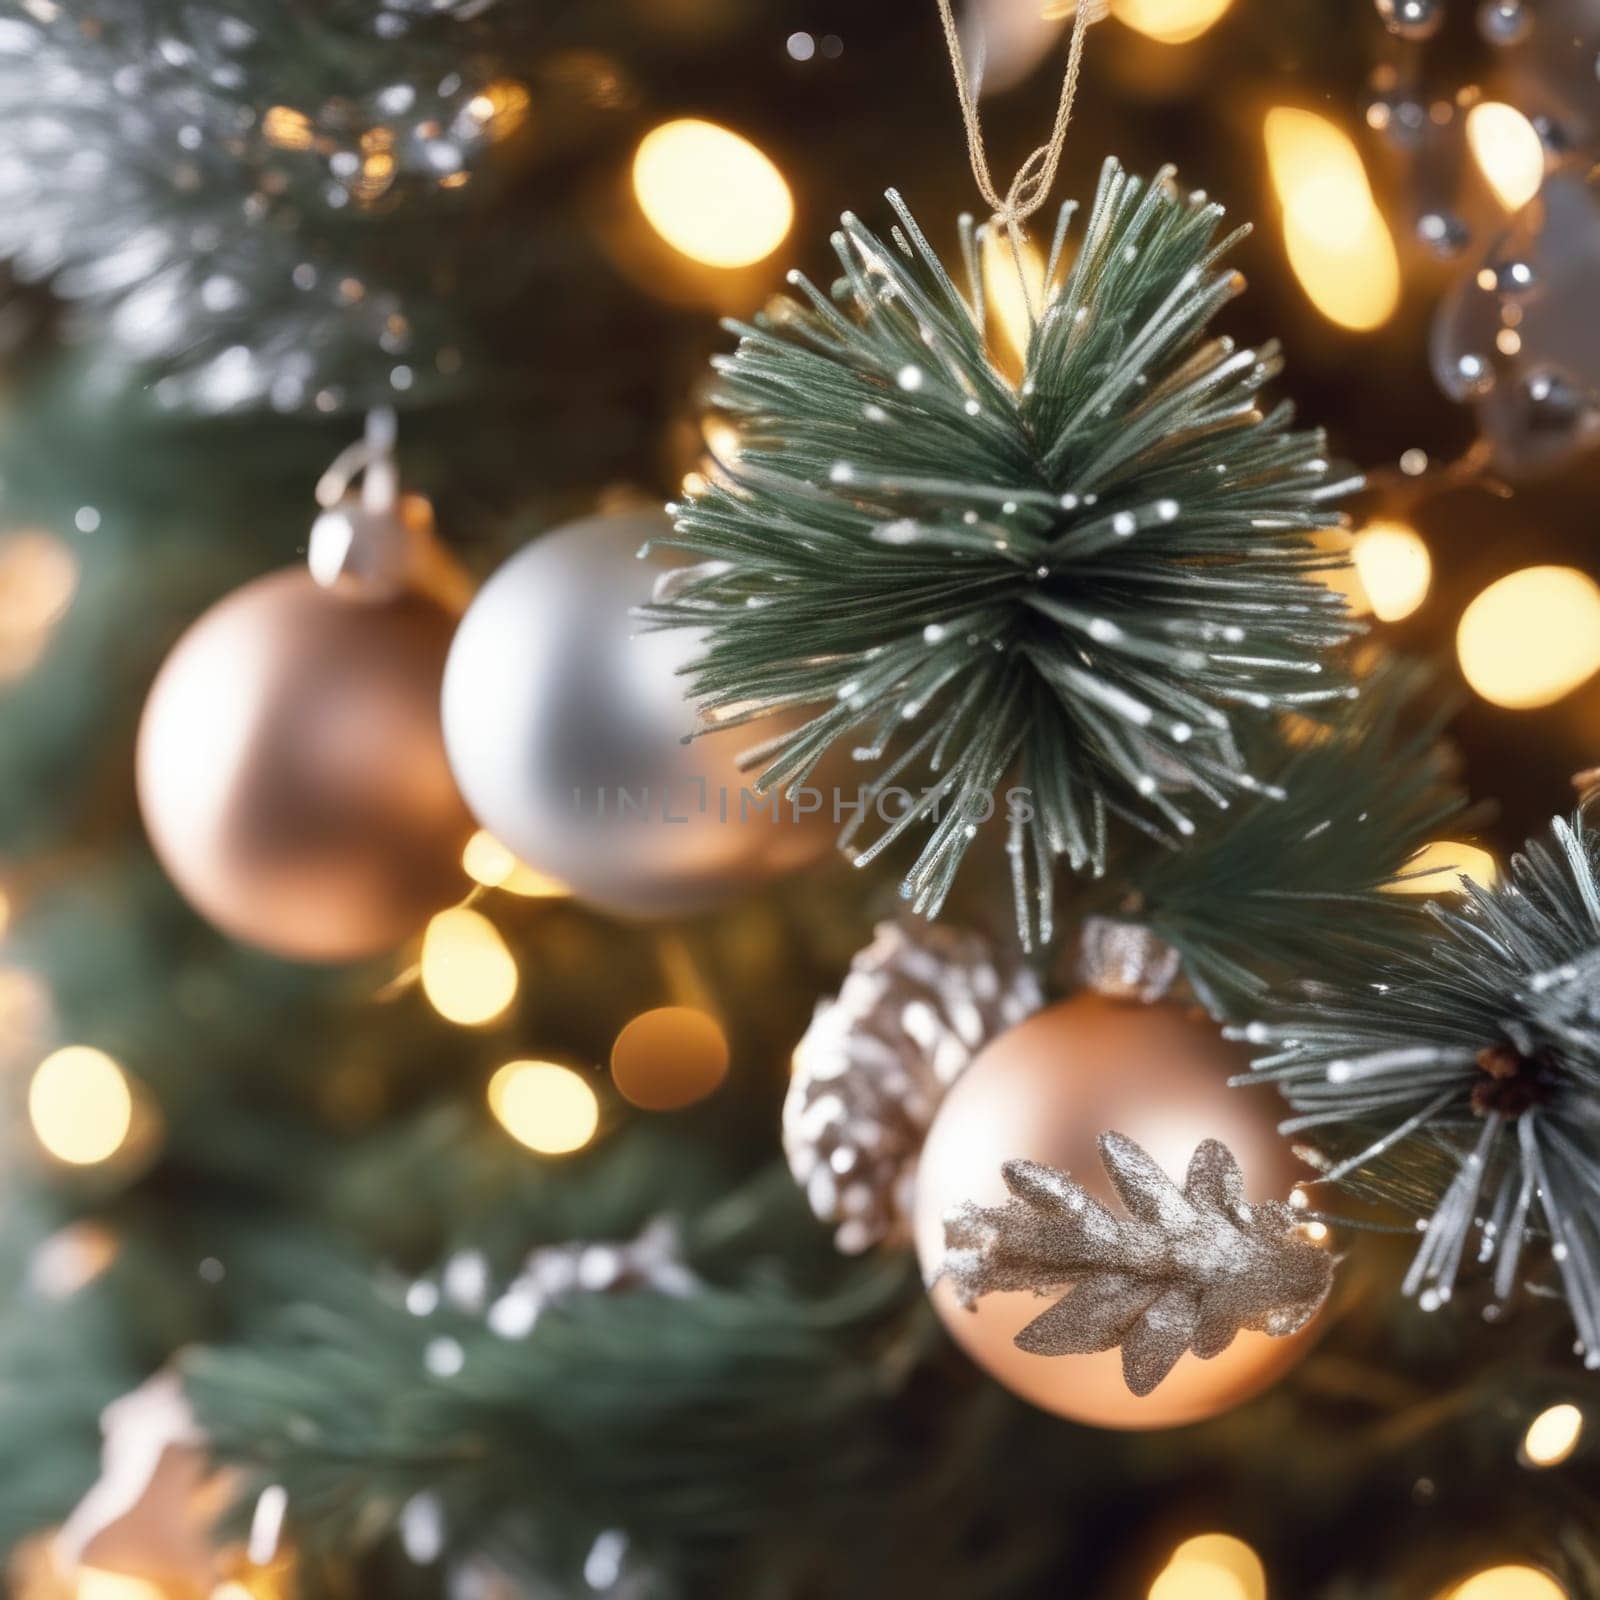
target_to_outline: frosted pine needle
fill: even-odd
[[[1428,1195],[1420,1246],[1404,1288],[1430,1310],[1451,1299],[1472,1245],[1500,1300],[1511,1296],[1523,1274],[1531,1243],[1545,1238],[1590,1368],[1600,1368],[1600,838],[1581,816],[1553,822],[1550,840],[1530,842],[1497,890],[1468,885],[1458,906],[1431,906],[1437,937],[1429,946],[1397,937],[1389,949],[1375,945],[1365,969],[1317,974],[1313,997],[1243,1031],[1247,1040],[1274,1048],[1255,1063],[1256,1075],[1277,1082],[1299,1113],[1284,1128],[1313,1131],[1332,1156],[1324,1180],[1349,1180],[1371,1193],[1409,1195],[1417,1172],[1446,1157],[1443,1178]]]
[[[792,274],[800,298],[782,298],[739,333],[737,352],[717,360],[716,402],[738,428],[738,451],[679,507],[674,542],[700,560],[646,613],[655,623],[704,629],[692,690],[723,726],[782,708],[807,707],[810,720],[762,749],[761,787],[802,784],[825,752],[845,740],[866,773],[867,806],[845,837],[877,829],[860,862],[915,825],[929,829],[903,890],[919,911],[937,912],[979,823],[998,810],[1008,821],[1020,924],[1050,933],[1055,862],[1100,872],[1112,813],[1175,841],[1194,831],[1192,809],[1260,789],[1242,753],[1239,722],[1348,695],[1326,652],[1353,632],[1340,599],[1315,580],[1314,533],[1338,520],[1328,503],[1355,483],[1330,465],[1320,434],[1292,431],[1289,405],[1259,408],[1260,391],[1282,367],[1276,345],[1242,349],[1205,328],[1244,284],[1218,260],[1239,235],[1218,238],[1221,207],[1178,191],[1167,169],[1147,184],[1108,161],[1075,258],[1062,270],[1064,222],[1019,387],[1005,378],[988,351],[975,230],[963,223],[968,290],[958,288],[895,193],[888,198],[899,220],[887,244],[848,213],[831,239],[843,274],[830,295]]]

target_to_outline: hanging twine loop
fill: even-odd
[[[1004,228],[1026,297],[1030,296],[1023,264],[1023,224],[1044,205],[1053,186],[1063,151],[1077,90],[1088,28],[1107,14],[1109,0],[1079,0],[1073,9],[1073,21],[1064,76],[1050,137],[1026,158],[1002,195],[995,182],[987,155],[975,85],[968,69],[951,0],[938,0],[964,125],[971,167],[979,191],[991,211],[992,225]]]

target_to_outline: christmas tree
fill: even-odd
[[[20,1600],[1084,1596],[1107,1600],[1585,1600],[1600,1593],[1600,824],[1600,580],[1588,510],[1599,482],[1600,12],[1589,0],[896,1],[832,9],[816,0],[13,1],[0,16],[0,246],[7,415],[0,431],[0,1128],[0,1582]]]

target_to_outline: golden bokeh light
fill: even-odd
[[[505,846],[486,831],[480,830],[472,835],[463,850],[462,868],[472,880],[485,887],[493,888],[525,898],[560,898],[570,893],[563,884],[522,862]]]
[[[1460,891],[1460,879],[1465,876],[1484,889],[1494,887],[1500,876],[1499,864],[1493,854],[1478,846],[1457,841],[1441,840],[1428,843],[1406,862],[1402,877],[1383,885],[1384,891],[1392,894],[1435,895]]]
[[[731,464],[737,461],[741,452],[741,437],[738,428],[726,417],[713,412],[703,417],[701,430],[707,449],[715,460],[722,464]]]
[[[1112,0],[1111,13],[1118,21],[1160,43],[1179,44],[1195,39],[1211,28],[1231,7],[1233,0]]]
[[[514,959],[494,924],[484,915],[463,906],[440,912],[429,921],[423,940],[420,970],[422,989],[435,1010],[447,1020],[464,1025],[482,1025],[502,1015],[516,995],[519,979]]]
[[[1428,595],[1432,574],[1431,561],[1427,546],[1415,531],[1401,522],[1373,521],[1360,530],[1354,537],[1351,553],[1359,585],[1373,614],[1381,621],[1399,621],[1415,612]]]
[[[1561,1403],[1550,1407],[1538,1414],[1530,1424],[1522,1440],[1519,1456],[1524,1465],[1541,1468],[1555,1467],[1568,1460],[1578,1446],[1584,1426],[1583,1413],[1575,1404]]]
[[[568,1067],[548,1061],[518,1060],[499,1069],[489,1083],[487,1097],[492,1113],[514,1139],[538,1153],[555,1155],[576,1152],[591,1141],[599,1125],[599,1103],[595,1092],[580,1074]]]
[[[691,1007],[669,1006],[649,1010],[629,1022],[617,1036],[611,1051],[611,1070],[617,1090],[629,1103],[648,1111],[668,1111],[684,1108],[709,1096],[723,1081],[729,1066],[729,1047],[721,1028],[711,1015]]]
[[[1268,1600],[1264,1567],[1252,1547],[1231,1535],[1212,1533],[1188,1539],[1178,1546],[1167,1565],[1148,1590],[1148,1600]]]
[[[515,80],[502,79],[493,81],[469,100],[467,108],[469,114],[480,124],[491,139],[498,141],[511,135],[527,120],[532,99],[526,87]]]
[[[69,1165],[93,1165],[111,1158],[126,1142],[133,1123],[133,1095],[123,1069],[106,1053],[88,1046],[69,1046],[54,1051],[37,1067],[29,1087],[28,1110],[35,1137],[48,1154]]]
[[[168,1590],[140,1578],[99,1569],[83,1567],[73,1575],[74,1586],[73,1590],[74,1600],[169,1600]]]
[[[1334,528],[1316,536],[1319,550],[1344,556],[1348,565],[1323,570],[1317,575],[1329,588],[1345,597],[1351,616],[1375,615],[1382,621],[1399,621],[1413,613],[1424,602],[1432,581],[1431,559],[1425,543],[1408,525],[1392,520],[1375,520],[1353,534]]]
[[[1520,570],[1490,584],[1466,607],[1457,629],[1457,653],[1466,682],[1485,700],[1507,709],[1532,709],[1550,704],[1583,685],[1600,667],[1600,586],[1578,569],[1556,566],[1538,566]]]
[[[35,663],[49,641],[55,625],[69,608],[78,584],[79,564],[70,547],[53,535],[37,531],[23,531],[0,538],[0,681],[18,677]]]
[[[1541,187],[1545,170],[1545,152],[1537,130],[1522,112],[1503,102],[1486,101],[1473,106],[1466,118],[1467,141],[1475,161],[1492,191],[1507,210],[1519,210]]]
[[[281,149],[298,150],[309,149],[315,142],[315,131],[310,118],[299,110],[281,104],[270,107],[262,116],[261,131],[268,142]]]
[[[632,171],[633,190],[641,211],[658,234],[683,255],[711,267],[734,268],[749,266],[770,255],[786,239],[795,215],[789,186],[775,164],[749,140],[713,122],[689,118],[663,123],[645,136],[635,153]]]
[[[1031,337],[1032,324],[1042,311],[1046,260],[1030,240],[1021,240],[1021,274],[1005,228],[988,227],[983,232],[980,261],[984,293],[991,328],[1000,335],[1001,354],[1015,358],[1008,370],[1019,376]]]
[[[1390,231],[1374,199],[1359,152],[1349,137],[1337,125],[1310,111],[1280,106],[1267,113],[1264,128],[1271,180],[1282,210],[1285,243],[1290,265],[1312,303],[1330,322],[1355,331],[1368,331],[1385,324],[1397,307],[1400,295],[1399,261]]]
[[[1524,1565],[1505,1565],[1484,1570],[1442,1593],[1437,1600],[1568,1600],[1566,1591],[1546,1573]]]

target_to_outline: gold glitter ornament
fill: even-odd
[[[1099,1138],[1115,1131],[1135,1143],[1166,1173],[1182,1173],[1207,1140],[1225,1145],[1241,1170],[1245,1196],[1252,1202],[1282,1200],[1309,1175],[1275,1129],[1280,1107],[1273,1095],[1228,1085],[1248,1060],[1202,1013],[1167,1002],[1140,1005],[1084,992],[1044,1010],[997,1038],[978,1056],[945,1098],[922,1150],[916,1193],[914,1231],[925,1279],[937,1279],[945,1263],[945,1220],[968,1207],[1004,1206],[1011,1197],[1002,1172],[1009,1161],[1032,1162],[1067,1173],[1092,1200],[1115,1210],[1119,1194],[1101,1162]],[[953,1337],[979,1365],[1018,1395],[1056,1414],[1097,1426],[1127,1429],[1168,1427],[1218,1415],[1274,1382],[1306,1353],[1318,1323],[1281,1339],[1247,1329],[1211,1360],[1184,1353],[1154,1390],[1142,1397],[1129,1391],[1120,1350],[1046,1357],[1018,1347],[1015,1337],[1045,1309],[1030,1287],[986,1293],[971,1312],[962,1308],[955,1285],[943,1278],[931,1289],[933,1304]]]

